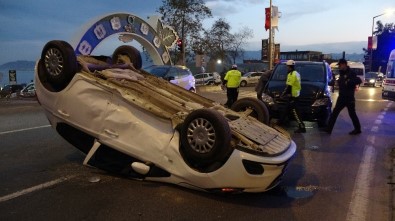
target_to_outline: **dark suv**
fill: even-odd
[[[14,84],[16,85],[8,85],[4,86],[0,92],[0,97],[7,97],[11,95],[13,93],[15,93],[20,91],[27,85],[18,84]]]
[[[307,121],[316,121],[319,127],[325,127],[331,113],[332,103],[330,90],[328,84],[332,77],[332,73],[329,65],[325,62],[296,61],[295,70],[300,73],[301,79],[301,92],[299,97],[298,108],[302,120]],[[287,76],[287,68],[285,63],[279,63],[275,68],[264,90],[262,98],[264,102],[269,109],[270,115],[273,118],[278,118],[285,107],[286,99],[280,96],[284,90],[286,85],[285,84]]]

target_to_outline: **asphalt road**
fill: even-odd
[[[346,110],[342,111],[331,135],[319,131],[315,123],[307,123],[307,134],[292,134],[297,125],[287,127],[298,147],[297,153],[290,165],[281,185],[268,192],[256,194],[222,195],[213,195],[166,184],[127,179],[111,175],[98,169],[82,166],[84,155],[61,138],[50,126],[41,107],[35,101],[0,101],[0,220],[266,220],[281,221],[304,220],[337,221],[392,220],[393,196],[391,183],[395,183],[392,177],[394,139],[395,105],[391,102],[381,100],[381,88],[371,88],[363,87],[357,94],[357,111],[363,127],[363,133],[356,136],[347,135],[353,128]],[[225,94],[221,91],[200,92],[202,95],[222,103],[226,100]],[[254,96],[251,87],[241,89],[240,96]]]

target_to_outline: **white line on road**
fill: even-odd
[[[373,146],[365,146],[362,161],[359,167],[352,195],[352,197],[347,215],[347,221],[362,221],[366,220],[366,212],[368,208],[369,198],[369,190],[371,181],[373,178],[373,172],[375,161],[376,156],[376,152]]]
[[[0,197],[0,203],[3,202],[16,198],[20,196],[34,192],[42,189],[47,188],[65,181],[74,177],[76,176],[70,176],[68,177],[64,177],[51,181],[38,185],[22,190],[2,197]]]
[[[38,129],[43,128],[49,127],[52,125],[42,125],[44,126],[40,126],[28,128],[21,129],[9,131],[0,132],[0,136],[1,135],[12,133],[25,131],[30,130]]]

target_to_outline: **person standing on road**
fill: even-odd
[[[331,115],[329,119],[327,128],[325,129],[327,133],[331,134],[337,118],[343,108],[347,107],[349,115],[352,121],[354,127],[353,131],[349,132],[350,135],[356,135],[361,133],[361,127],[360,122],[356,113],[355,104],[355,91],[358,86],[362,83],[361,79],[353,72],[347,64],[347,61],[344,59],[340,59],[338,62],[339,70],[338,89],[339,93],[336,104]]]
[[[257,94],[257,99],[262,100],[262,94],[267,83],[273,71],[274,70],[266,70],[268,71],[264,71],[260,77],[258,83],[255,88],[255,90]]]
[[[241,79],[241,72],[237,70],[237,65],[235,64],[233,64],[231,70],[228,71],[225,75],[223,83],[223,86],[225,86],[227,91],[227,101],[225,104],[226,107],[231,108],[231,107],[236,100],[238,99],[239,87]]]
[[[297,122],[299,127],[298,129],[293,132],[298,133],[304,133],[306,132],[305,125],[299,116],[297,109],[297,104],[301,89],[301,79],[300,75],[295,69],[295,61],[293,60],[289,60],[286,62],[288,73],[286,83],[286,87],[284,91],[281,96],[287,99],[287,106],[284,112],[281,114],[279,122],[280,124],[284,125],[290,111],[291,111],[294,117]]]

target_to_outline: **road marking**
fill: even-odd
[[[375,124],[381,124],[383,122],[380,120],[375,120]]]
[[[27,128],[16,130],[8,131],[0,132],[0,136],[1,135],[12,133],[20,132],[30,130],[38,129],[42,128],[51,127],[51,125],[42,125],[44,126],[39,126],[35,127]]]
[[[0,197],[0,203],[3,202],[19,197],[23,195],[31,193],[42,189],[50,187],[65,181],[74,177],[76,176],[67,176],[69,177],[64,177],[51,181],[38,185],[22,190],[2,197]]]
[[[355,183],[349,208],[347,215],[347,221],[362,221],[366,220],[366,213],[369,202],[369,190],[371,181],[373,178],[373,172],[375,161],[376,156],[376,152],[373,146],[365,146],[362,161],[360,164],[355,182]]]
[[[371,132],[377,132],[378,130],[378,126],[374,126],[371,128]]]

